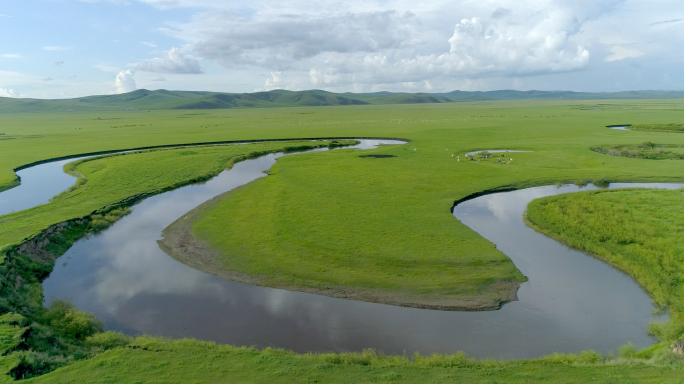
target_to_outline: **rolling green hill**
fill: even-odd
[[[455,91],[447,93],[439,94],[440,95],[454,101],[473,101],[506,100],[542,99],[587,100],[628,99],[667,99],[684,98],[684,91],[633,91],[592,93],[584,92],[560,91],[536,91],[496,90],[498,91],[474,92]]]
[[[40,99],[0,98],[0,113],[70,112],[138,110],[212,109],[323,106],[362,105],[442,103],[472,101],[542,99],[586,100],[595,99],[633,99],[684,98],[684,91],[636,91],[609,93],[588,93],[564,91],[522,91],[506,90],[482,92],[455,91],[441,94],[380,92],[376,93],[345,93],[339,94],[318,90],[296,91],[279,90],[251,93],[229,93],[190,91],[147,90],[143,89],[124,94],[91,96],[71,99],[46,100]]]
[[[359,105],[373,104],[434,103],[451,102],[447,98],[437,95],[415,94],[362,95],[348,94],[338,94],[317,90],[295,92],[282,90],[242,94],[207,92],[176,91],[158,90],[154,91],[144,90],[138,90],[125,94],[82,97],[75,99],[51,100],[0,98],[0,113],[63,112],[138,110],[208,109],[254,108],[277,107],[318,106]]]

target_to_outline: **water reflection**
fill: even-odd
[[[65,164],[96,156],[82,156],[38,165],[18,171],[17,175],[21,181],[20,185],[9,190],[0,192],[0,216],[48,203],[53,197],[73,186],[76,181],[75,177],[63,172],[63,168]],[[392,140],[381,140],[360,140],[359,144],[350,148],[365,149],[371,149],[381,145],[389,145],[404,144],[404,141]],[[224,145],[242,145],[251,144],[250,142],[226,144]],[[120,153],[133,152],[135,151],[120,151]]]
[[[531,279],[519,291],[520,301],[507,304],[497,312],[450,312],[415,309],[331,298],[311,294],[259,287],[228,281],[197,271],[174,260],[159,249],[156,243],[163,228],[194,207],[213,196],[262,176],[279,155],[270,155],[241,163],[203,185],[193,185],[147,199],[133,208],[133,213],[99,235],[80,240],[58,261],[54,271],[44,284],[47,302],[54,298],[69,298],[81,309],[95,313],[109,328],[133,334],[143,333],[177,338],[190,337],[238,345],[273,346],[300,351],[356,351],[366,348],[376,348],[391,354],[414,353],[451,353],[461,350],[478,357],[525,358],[556,352],[576,352],[589,348],[601,351],[611,350],[629,341],[645,346],[653,342],[645,332],[653,308],[649,297],[628,277],[607,265],[581,253],[573,251],[527,228],[522,221],[522,214],[528,202],[537,197],[580,190],[574,186],[534,188],[485,196],[462,203],[453,211],[456,217],[494,243]],[[682,185],[659,185],[673,189]]]
[[[0,193],[0,216],[30,208],[43,204],[48,203],[52,197],[74,185],[76,178],[63,172],[63,166],[70,162],[76,161],[83,158],[77,158],[75,159],[63,160],[39,165],[16,172],[21,180],[21,185]]]

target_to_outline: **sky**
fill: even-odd
[[[327,0],[323,1],[283,0],[7,0],[0,2],[0,97],[63,98],[122,93],[140,89],[160,89],[228,92],[251,92],[278,89],[300,90],[321,89],[336,92],[368,92],[387,91],[416,92],[483,91],[500,89],[605,92],[631,90],[684,90],[684,3],[680,0],[430,0]]]

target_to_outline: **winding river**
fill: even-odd
[[[455,312],[418,309],[339,299],[305,293],[245,285],[200,272],[176,261],[159,249],[157,242],[163,229],[192,208],[215,196],[262,177],[282,154],[273,154],[239,163],[204,184],[187,186],[149,198],[133,207],[132,213],[101,233],[78,241],[57,262],[53,272],[43,285],[47,304],[56,298],[69,300],[82,310],[95,313],[105,324],[106,328],[132,334],[148,334],[177,338],[188,337],[237,345],[272,346],[298,351],[337,352],[375,348],[389,354],[420,353],[424,354],[463,351],[472,356],[498,358],[530,358],[557,352],[577,352],[588,349],[606,352],[629,342],[645,347],[655,341],[645,333],[648,323],[653,320],[651,299],[632,279],[614,268],[580,252],[572,250],[528,228],[521,219],[527,203],[539,197],[591,189],[595,187],[549,186],[487,195],[463,202],[454,208],[455,217],[493,243],[510,258],[529,279],[518,291],[519,301],[506,304],[499,311],[477,312]],[[680,189],[684,184],[612,184],[610,188],[638,187]],[[363,140],[359,148],[371,148],[387,142]]]

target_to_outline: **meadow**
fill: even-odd
[[[635,124],[630,127],[630,129],[637,130],[645,131],[664,132],[684,132],[684,124],[680,123],[671,123],[667,124]]]
[[[505,301],[510,297],[510,288],[501,290],[500,282],[517,283],[526,280],[503,253],[457,220],[449,212],[454,202],[480,192],[566,182],[615,181],[683,181],[679,161],[659,161],[603,155],[590,149],[599,145],[635,145],[648,141],[671,145],[684,145],[684,136],[677,133],[609,130],[605,126],[617,123],[668,124],[681,119],[684,107],[681,100],[602,101],[598,103],[563,101],[514,101],[441,104],[243,109],[200,111],[122,111],[72,113],[2,114],[0,119],[5,135],[0,136],[0,189],[18,184],[13,169],[38,161],[84,153],[166,145],[219,141],[327,137],[395,137],[412,140],[406,145],[377,148],[369,153],[395,156],[386,158],[360,158],[358,151],[348,150],[298,155],[281,159],[268,176],[231,194],[201,215],[192,230],[223,253],[224,268],[263,277],[262,284],[297,289],[342,290],[400,297]],[[468,380],[475,382],[554,380],[580,383],[596,376],[605,382],[681,382],[681,368],[651,354],[636,363],[577,362],[579,358],[561,358],[558,364],[546,361],[477,363],[469,369],[434,367],[407,361],[396,366],[362,362],[329,367],[320,361],[328,357],[214,347],[198,342],[141,342],[116,348],[35,379],[47,382],[61,382],[89,376],[92,382],[130,382],[219,381],[232,376],[235,380],[259,382],[310,378],[323,381]],[[248,151],[219,147],[149,151],[142,154],[115,156],[79,164],[75,168],[87,181],[43,206],[0,218],[0,244],[10,248],[56,223],[98,213],[105,222],[108,209],[214,174],[250,153],[283,149],[283,143],[265,143]],[[463,161],[466,152],[490,149],[513,149],[531,152],[510,154],[513,161],[502,165],[496,158]],[[181,366],[186,361],[196,361],[195,369]],[[272,364],[266,369],[259,365],[262,360]]]
[[[657,144],[650,142],[646,142],[635,145],[631,144],[623,145],[601,146],[591,148],[596,152],[613,156],[618,156],[643,159],[662,160],[666,159],[679,160],[684,159],[684,146],[675,144]]]
[[[212,343],[187,340],[170,341],[152,338],[138,338],[126,347],[109,350],[89,360],[78,362],[47,375],[27,380],[28,383],[73,383],[77,382],[100,383],[216,383],[234,382],[241,383],[450,383],[458,382],[483,384],[506,383],[584,383],[629,384],[634,383],[681,384],[683,370],[668,363],[657,363],[639,358],[627,348],[619,355],[606,359],[595,353],[587,352],[577,355],[558,354],[534,360],[509,362],[474,360],[462,354],[401,357],[384,356],[371,350],[356,353],[336,354],[309,354],[299,355],[282,350],[268,349],[261,351],[245,347],[218,346]]]

